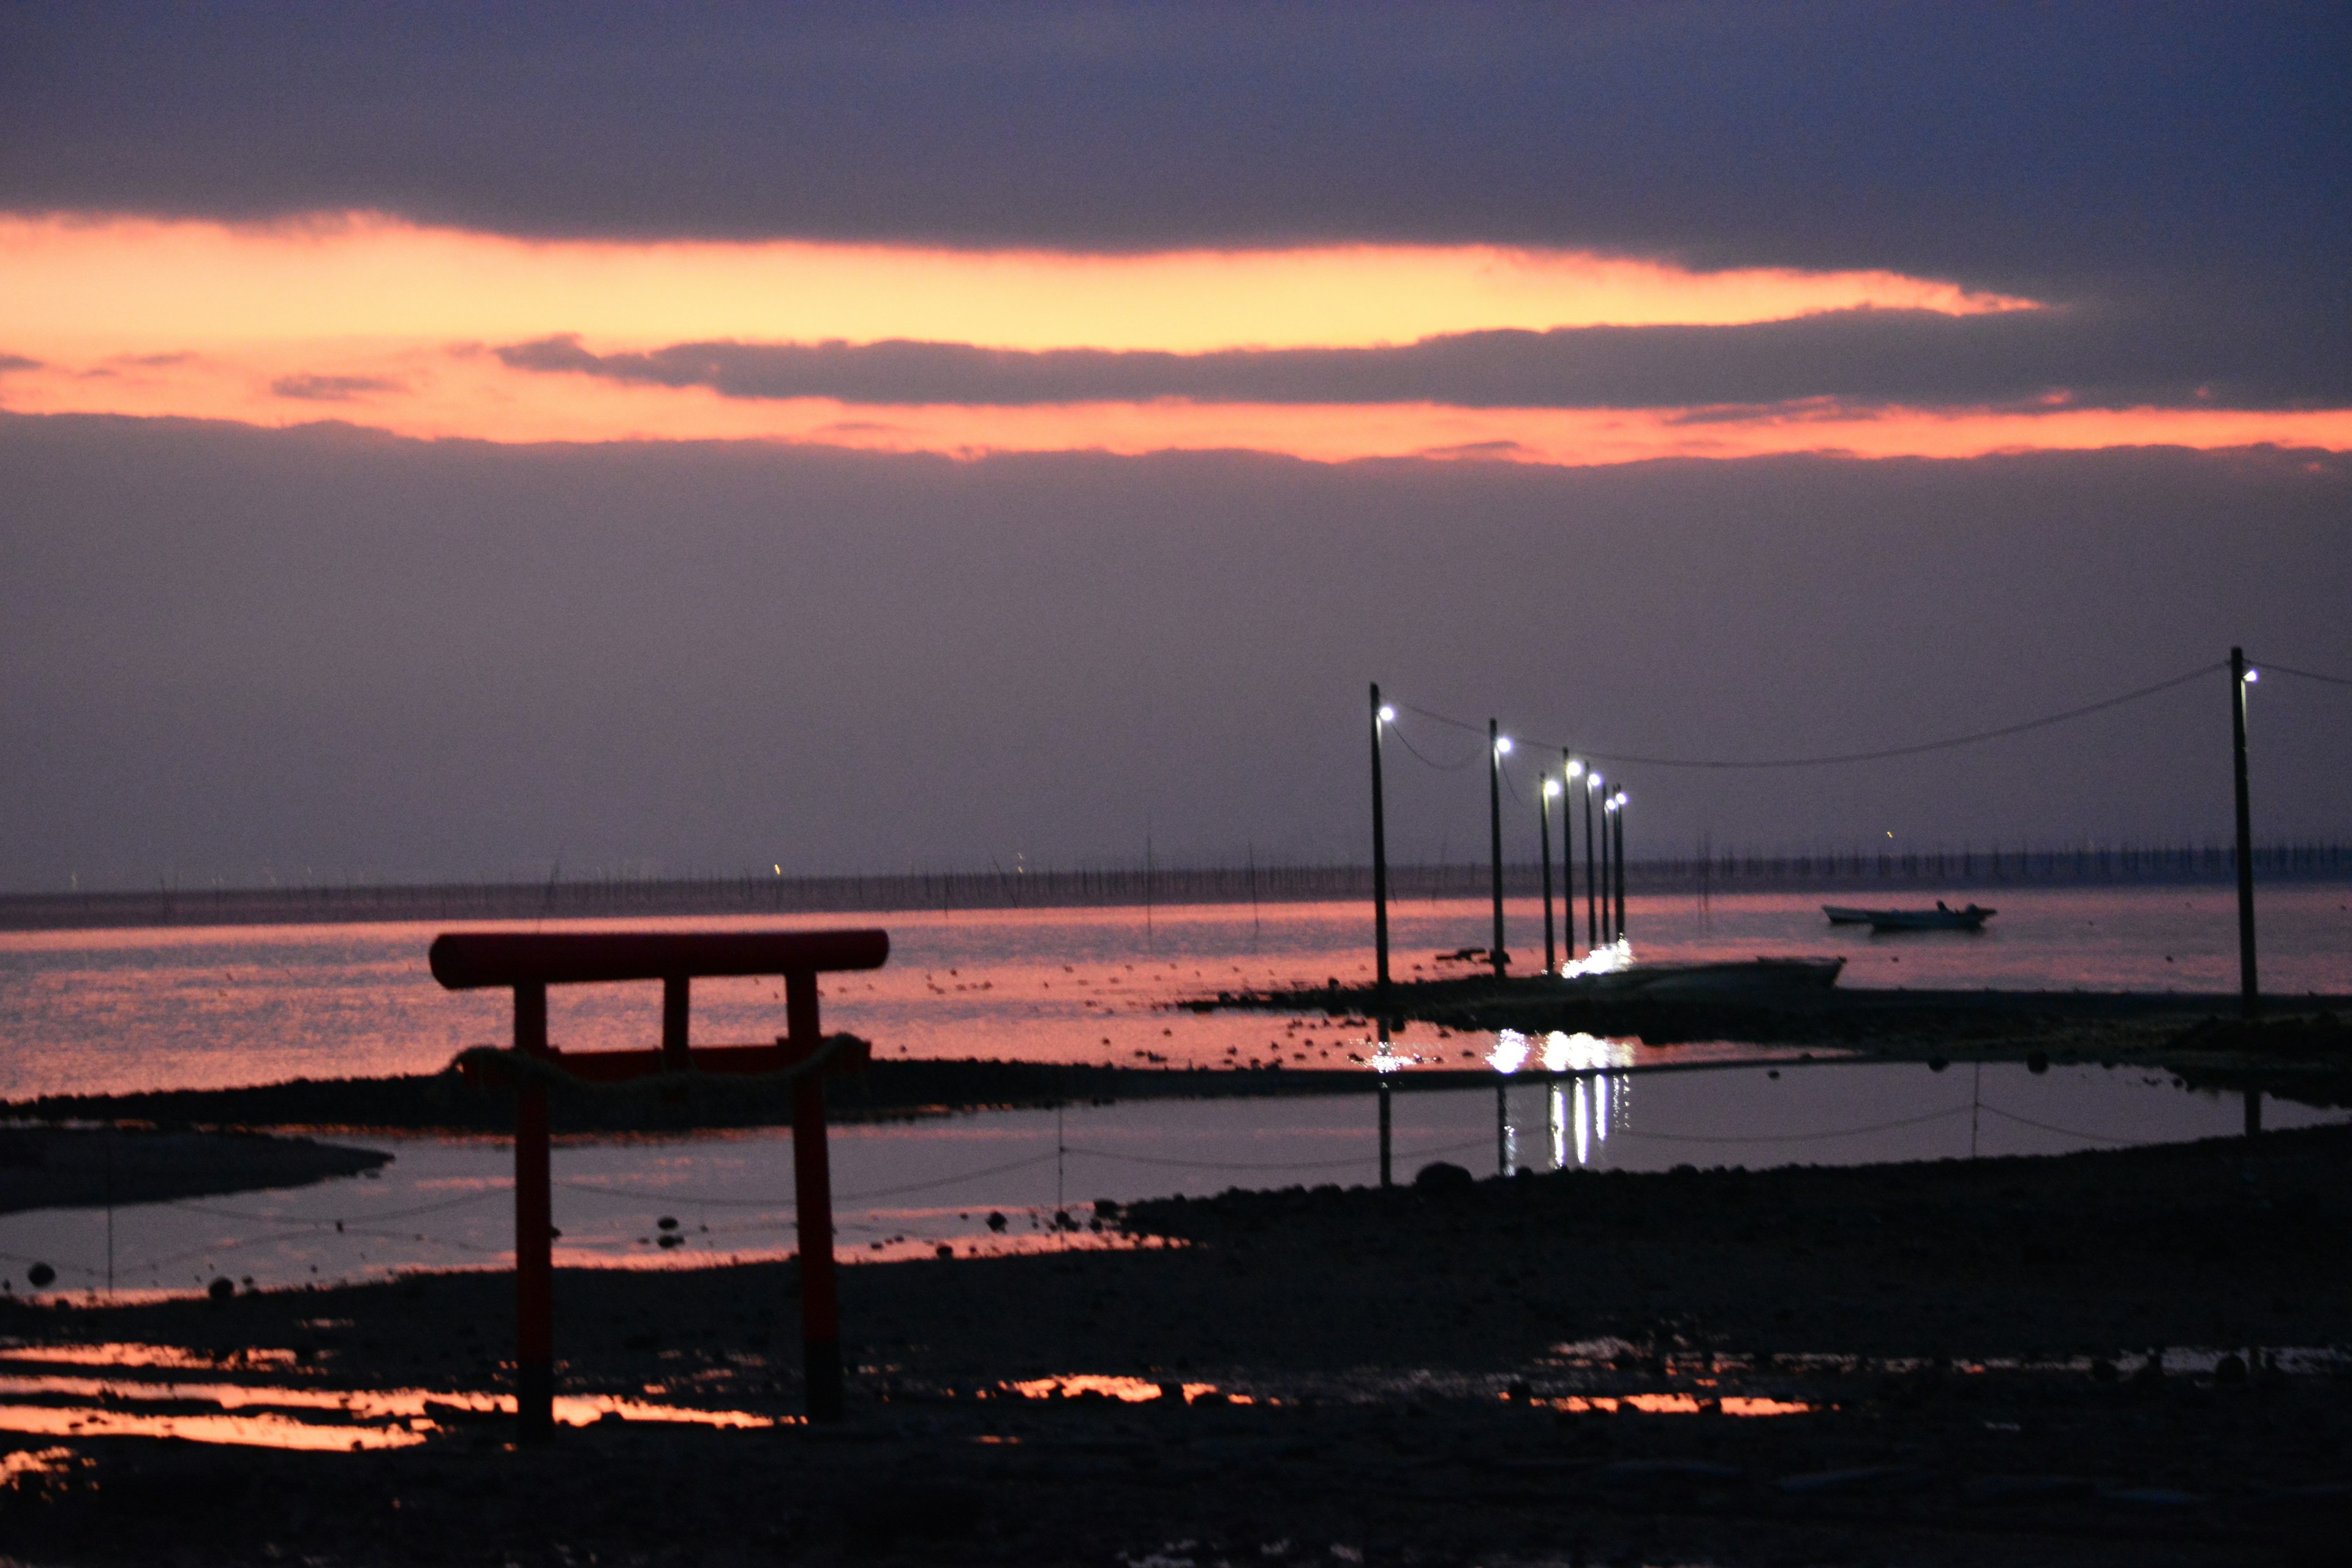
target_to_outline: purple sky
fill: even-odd
[[[977,867],[1172,859],[1364,858],[1364,684],[1424,707],[1608,752],[1738,758],[1889,747],[2034,717],[2199,668],[2242,642],[2257,658],[2352,676],[2352,457],[2326,449],[2118,447],[1937,459],[1800,456],[1577,467],[1392,459],[1324,464],[1256,452],[906,454],[732,441],[425,442],[362,428],[7,411],[0,405],[0,889],[369,878]],[[793,239],[1090,254],[1357,243],[1557,247],[1717,268],[1885,269],[2048,302],[2040,312],[1843,311],[1748,325],[1475,331],[1391,345],[1219,352],[1001,351],[958,343],[491,343],[508,369],[701,397],[1003,405],[1107,400],[1601,408],[1706,405],[2025,408],[2060,385],[2078,407],[2325,411],[2352,406],[2352,22],[2341,6],[1666,5],[1566,8],[1285,7],[12,7],[0,19],[0,216],[273,221],[360,210],[483,235],[615,240]],[[1903,763],[1776,773],[1631,769],[1637,853],[1739,845],[2218,839],[2229,827],[2226,686],[2218,676],[2074,726]],[[2275,679],[2255,702],[2257,832],[2352,837],[2352,689]],[[1397,755],[1391,774],[1394,854],[1475,853],[1484,784]],[[1469,755],[1472,740],[1423,722],[1407,733],[1439,763]],[[0,384],[40,366],[0,340]]]

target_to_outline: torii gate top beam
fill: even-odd
[[[889,957],[888,934],[880,929],[797,932],[568,932],[554,934],[500,932],[447,933],[438,937],[428,951],[431,973],[446,989],[730,976],[809,973],[879,968]]]

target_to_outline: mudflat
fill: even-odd
[[[2057,1157],[1827,1169],[1553,1174],[1480,1181],[1444,1169],[1401,1190],[1295,1189],[1108,1208],[1067,1252],[854,1267],[841,1276],[852,1397],[846,1424],[721,1430],[610,1419],[517,1449],[506,1419],[440,1408],[402,1450],[317,1454],[122,1437],[13,1436],[26,1459],[0,1500],[0,1551],[34,1562],[613,1563],[616,1562],[2235,1563],[2333,1561],[2352,1512],[2352,1383],[2338,1357],[2352,1297],[2352,1129]],[[106,1309],[12,1305],[0,1311],[15,1373],[87,1365],[89,1345],[177,1346],[210,1377],[321,1389],[498,1390],[511,1350],[511,1277],[484,1272]],[[794,1269],[772,1264],[704,1270],[562,1272],[556,1288],[560,1390],[785,1418],[800,1409]]]
[[[131,1128],[0,1125],[0,1214],[43,1208],[140,1204],[261,1189],[290,1187],[360,1173],[389,1163],[389,1154],[305,1139],[249,1132]]]

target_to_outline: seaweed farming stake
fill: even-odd
[[[728,1074],[788,1078],[793,1088],[793,1152],[807,1410],[814,1421],[839,1421],[844,1406],[823,1074],[864,1063],[863,1042],[827,1046],[821,1035],[816,976],[821,973],[879,968],[888,959],[888,933],[877,930],[788,932],[616,933],[444,933],[428,951],[431,973],[448,990],[511,986],[514,1003],[512,1055],[484,1051],[491,1061],[464,1060],[468,1079],[508,1080],[516,1091],[516,1392],[520,1436],[542,1442],[553,1434],[551,1205],[547,1091],[551,1081],[598,1086],[658,1077],[665,1095],[683,1094],[692,1074]],[[664,984],[663,1041],[657,1049],[564,1053],[549,1044],[547,1026],[548,985],[659,979]],[[787,1033],[770,1046],[687,1047],[687,1004],[692,977],[773,975],[785,981]]]

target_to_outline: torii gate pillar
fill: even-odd
[[[512,987],[514,1051],[589,1081],[621,1081],[688,1068],[710,1073],[773,1073],[813,1060],[823,1048],[816,976],[821,973],[880,967],[888,956],[887,932],[872,930],[801,932],[444,934],[431,945],[431,971],[445,988]],[[552,1228],[547,1089],[543,1078],[523,1074],[516,1079],[516,1386],[520,1436],[543,1441],[553,1430]],[[805,1072],[793,1084],[794,1165],[807,1411],[812,1421],[839,1421],[845,1410],[822,1067]],[[650,979],[664,982],[663,1041],[659,1049],[564,1054],[547,1039],[548,984]],[[773,1045],[687,1047],[687,1008],[692,977],[781,973],[785,983],[787,1033]],[[862,1064],[863,1047],[827,1067]]]

